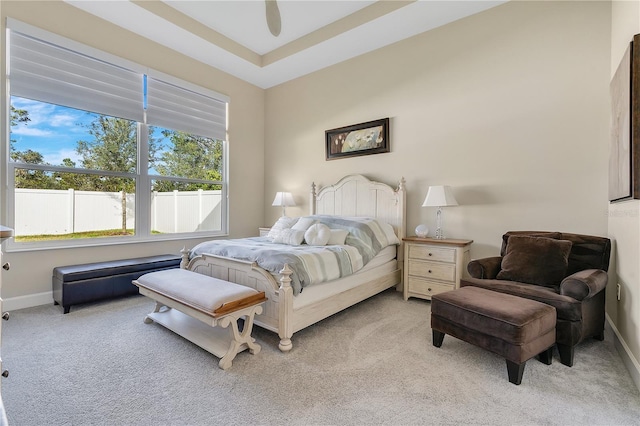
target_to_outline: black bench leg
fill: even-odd
[[[547,365],[551,365],[552,364],[553,354],[553,346],[551,346],[551,347],[544,351],[539,354],[538,357],[539,361]]]
[[[599,341],[603,341],[605,337],[604,334],[604,329],[593,337]]]
[[[63,305],[64,311],[63,313],[66,314],[70,312],[70,309],[71,305],[65,305],[64,307]],[[54,306],[56,305],[60,305],[60,303],[54,300]]]
[[[506,361],[508,373],[509,381],[510,382],[516,385],[520,385],[523,375],[524,369],[526,362],[520,364],[507,360]]]
[[[561,363],[572,368],[574,356],[574,346],[557,343],[557,347],[559,352]]]
[[[445,333],[436,330],[432,330],[432,335],[433,345],[437,347],[441,347],[445,334]]]

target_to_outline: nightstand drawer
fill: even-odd
[[[418,278],[413,277],[409,277],[409,283],[410,292],[430,297],[435,294],[442,293],[448,291],[454,290],[455,286],[453,284],[449,285],[440,283],[436,283]]]
[[[428,279],[434,279],[451,282],[453,284],[456,280],[456,264],[449,264],[433,262],[420,261],[414,261],[408,263],[408,272],[410,276],[419,276]]]
[[[454,263],[455,261],[456,252],[455,248],[449,248],[420,245],[409,245],[409,259],[418,259],[442,262],[447,262]]]

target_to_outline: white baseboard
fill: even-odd
[[[606,319],[614,334],[614,344],[633,380],[637,388],[640,390],[640,364],[633,354],[615,326],[608,314],[606,314]]]
[[[42,305],[49,304],[53,304],[53,296],[51,291],[47,292],[35,294],[4,299],[2,305],[4,311],[11,311],[26,308]]]

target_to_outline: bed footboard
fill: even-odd
[[[251,262],[207,254],[200,255],[189,260],[189,250],[183,249],[182,254],[181,268],[252,288],[260,292],[264,292],[267,300],[264,305],[264,312],[254,320],[255,324],[272,331],[277,332],[280,338],[279,349],[284,352],[291,350],[292,346],[291,339],[293,332],[293,289],[291,285],[291,269],[286,265],[280,273],[280,282],[271,274],[258,266],[255,262]]]

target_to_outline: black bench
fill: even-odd
[[[167,269],[178,268],[181,260],[180,256],[166,254],[153,256],[85,264],[54,267],[52,280],[54,304],[63,306],[65,314],[69,312],[72,305],[107,299],[127,295],[138,294],[138,288],[131,283],[145,273]]]

